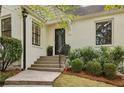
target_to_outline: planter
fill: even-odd
[[[47,56],[53,56],[53,46],[48,46],[47,51]]]

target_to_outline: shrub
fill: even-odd
[[[78,72],[82,71],[83,63],[79,58],[72,60],[71,64],[71,68],[73,72]]]
[[[13,38],[1,37],[0,38],[0,53],[1,57],[0,60],[2,64],[2,66],[1,71],[5,71],[7,67],[13,63],[21,58],[22,48],[21,41]]]
[[[53,54],[53,46],[48,46],[47,49],[47,56],[52,56]]]
[[[82,57],[81,56],[81,49],[75,49],[71,51],[69,57],[70,61],[74,60],[74,59]]]
[[[98,62],[100,62],[100,63],[102,67],[102,71],[104,67],[104,63],[111,63],[112,62],[110,54],[110,50],[111,51],[109,47],[102,47],[104,46],[100,47],[99,51],[97,52],[99,52],[98,55],[99,53]]]
[[[97,52],[94,48],[90,47],[86,48],[83,48],[81,51],[81,57],[84,62],[92,61],[92,60],[97,58],[98,57],[98,53]]]
[[[102,72],[102,68],[100,63],[96,61],[91,61],[87,63],[86,67],[86,71],[94,75],[99,76],[100,76]]]
[[[114,79],[116,74],[116,70],[117,66],[115,64],[111,63],[105,63],[104,66],[104,72],[105,76],[109,79]]]
[[[61,54],[66,55],[64,56],[69,56],[70,51],[71,47],[69,44],[65,44],[62,48]]]
[[[123,59],[124,53],[124,51],[122,47],[118,46],[117,47],[113,47],[115,48],[111,51],[111,58],[113,62],[117,65],[121,62],[122,62],[124,58]]]

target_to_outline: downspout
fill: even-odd
[[[26,68],[26,22],[27,14],[28,14],[26,10],[24,8],[22,12],[23,20],[23,70],[27,69]]]

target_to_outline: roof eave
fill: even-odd
[[[21,7],[26,9],[28,13],[34,17],[35,17],[39,20],[45,23],[47,21],[41,18],[31,10],[28,6],[24,5],[21,6]]]
[[[124,9],[121,9],[117,10],[105,11],[96,13],[83,16],[81,16],[74,20],[75,21],[86,19],[97,17],[109,15],[119,14],[124,13]],[[48,25],[55,24],[59,22],[61,22],[61,20],[51,20],[53,21],[48,21],[46,24]]]

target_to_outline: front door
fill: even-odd
[[[58,51],[65,43],[65,29],[61,28],[63,29],[55,29],[55,55],[58,55],[59,54]]]

